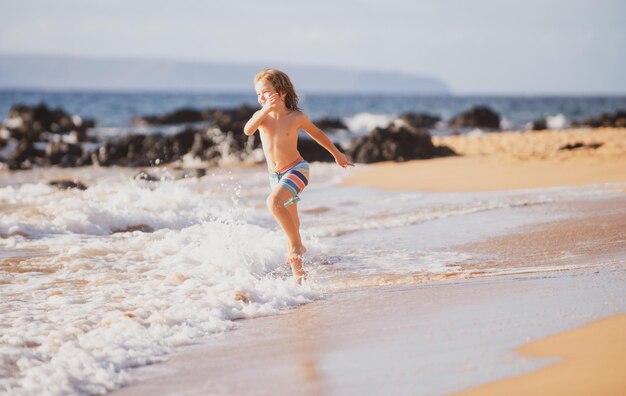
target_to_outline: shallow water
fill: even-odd
[[[348,172],[329,164],[312,164],[311,186],[302,195],[300,206],[303,239],[309,250],[304,261],[310,277],[304,288],[294,284],[284,263],[287,243],[263,204],[269,189],[266,171],[260,168],[217,169],[200,178],[178,179],[179,172],[172,169],[151,169],[162,181],[154,183],[131,178],[138,170],[115,168],[50,169],[0,174],[0,285],[2,292],[0,307],[0,390],[16,394],[100,393],[118,387],[127,380],[126,369],[159,361],[177,346],[191,343],[201,337],[235,328],[237,319],[271,315],[323,297],[327,293],[389,283],[411,283],[470,274],[463,264],[477,260],[474,255],[453,247],[511,231],[523,225],[566,217],[574,214],[553,211],[554,205],[579,200],[602,200],[619,194],[605,186],[483,193],[388,192],[336,186]],[[88,186],[88,190],[60,190],[46,185],[49,180],[63,177],[78,178]],[[522,270],[499,267],[483,270],[488,274]]]

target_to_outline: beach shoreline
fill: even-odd
[[[383,287],[339,293],[320,301],[299,307],[282,315],[242,321],[234,333],[214,336],[201,343],[181,349],[166,363],[137,369],[130,385],[112,393],[118,396],[160,394],[243,394],[267,395],[283,393],[312,395],[325,394],[378,394],[388,392],[396,394],[445,394],[470,388],[506,377],[522,375],[545,367],[554,361],[523,356],[510,351],[531,340],[539,339],[619,313],[624,307],[603,307],[606,297],[619,291],[619,268],[609,266],[602,269],[569,271],[546,274],[530,274]],[[572,295],[586,299],[584,304],[562,301]],[[559,315],[559,320],[547,319],[545,315]],[[596,385],[605,378],[595,378]],[[611,304],[620,304],[614,298]]]
[[[417,278],[407,283],[393,281],[328,294],[323,299],[274,316],[241,321],[234,332],[214,336],[179,351],[166,363],[138,369],[128,387],[115,391],[113,395],[186,394],[342,394],[378,394],[386,392],[397,394],[445,394],[466,390],[501,379],[534,372],[555,363],[555,358],[532,358],[514,352],[522,345],[599,320],[626,312],[623,286],[625,258],[615,231],[623,230],[623,200],[619,196],[609,201],[581,202],[571,210],[580,214],[552,223],[539,223],[463,246],[501,261],[503,267],[526,263],[529,268],[503,275],[476,274],[468,279],[452,277],[426,280]],[[562,256],[562,246],[552,242],[565,237],[569,229],[578,229],[569,243],[593,241],[567,257]],[[531,259],[518,256],[529,240],[536,250]],[[599,219],[603,232],[587,225]],[[597,384],[605,378],[593,377],[590,384]],[[626,356],[620,355],[619,365],[625,363]],[[474,262],[479,271],[482,262]],[[597,338],[589,338],[589,343],[597,342]]]

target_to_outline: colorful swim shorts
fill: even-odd
[[[287,169],[280,172],[270,172],[269,176],[270,180],[270,184],[273,190],[279,187],[283,187],[291,192],[292,196],[284,202],[284,206],[287,207],[299,201],[301,199],[297,195],[308,185],[309,173],[309,163],[300,157],[294,164],[289,166]]]

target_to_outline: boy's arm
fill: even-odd
[[[253,116],[248,120],[244,127],[244,131],[245,135],[250,136],[255,133],[258,128],[266,117],[269,112],[269,108],[264,107],[263,108],[255,112]]]
[[[316,126],[313,123],[303,112],[302,117],[301,128],[315,140],[319,144],[331,153],[335,159],[338,165],[345,167],[350,166],[354,166],[354,164],[348,160],[346,156],[341,152],[338,149],[330,139],[326,135],[325,133]]]

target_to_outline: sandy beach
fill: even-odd
[[[381,163],[355,174],[343,183],[348,186],[365,186],[393,190],[414,190],[443,192],[466,191],[488,191],[569,186],[626,181],[626,129],[612,128],[599,129],[528,132],[514,132],[491,133],[474,136],[450,136],[433,138],[435,145],[447,145],[461,156],[400,163]],[[562,147],[578,143],[586,145],[572,150],[558,150]],[[595,149],[589,145],[602,144]]]
[[[461,394],[468,395],[518,395],[539,394],[562,395],[589,395],[593,394],[612,395],[621,395],[626,387],[626,379],[623,371],[624,357],[626,353],[626,315],[622,314],[593,322],[582,327],[527,344],[518,349],[519,353],[528,356],[546,358],[560,356],[562,360],[543,369],[520,376],[485,385]]]
[[[243,322],[237,331],[227,337],[216,336],[201,344],[183,349],[166,364],[139,369],[133,385],[113,393],[117,395],[183,394],[251,394],[262,395],[285,394],[321,395],[332,394],[344,395],[359,394],[437,395],[454,392],[496,379],[524,374],[556,362],[558,356],[578,356],[575,352],[564,354],[559,349],[541,348],[540,359],[512,352],[519,344],[568,329],[623,310],[619,300],[623,298],[623,269],[607,268],[600,271],[577,271],[539,275],[533,274],[509,277],[398,286],[339,294],[282,315]],[[589,390],[602,390],[615,395],[624,387],[619,368],[624,366],[624,352],[615,350],[609,361],[597,354],[595,362],[608,367],[586,372],[587,363],[554,378],[556,383],[546,394],[589,394]],[[580,334],[569,350],[588,350],[590,344],[599,350],[611,349],[616,341],[623,343],[623,320],[609,322],[609,331],[617,336],[597,338],[598,331]],[[516,394],[517,384],[502,383],[494,394]],[[585,387],[581,393],[571,392],[578,382],[574,378],[581,370],[585,371]]]
[[[390,275],[366,286],[328,295],[322,299],[279,315],[242,321],[233,333],[214,336],[178,351],[168,362],[135,370],[128,386],[112,394],[119,395],[178,394],[275,394],[336,395],[360,394],[437,395],[468,391],[472,394],[536,394],[559,395],[619,394],[624,389],[626,289],[626,199],[622,193],[626,179],[626,129],[589,131],[527,132],[437,138],[437,144],[446,144],[465,156],[395,164],[387,163],[357,168],[343,185],[407,191],[480,191],[526,189],[610,183],[601,188],[618,191],[611,199],[578,201],[550,206],[548,210],[565,214],[561,219],[532,223],[480,241],[448,247],[474,253],[473,260],[463,264],[463,275],[435,278],[405,277],[395,283]],[[562,145],[578,143],[603,143],[597,148],[558,150]],[[508,275],[493,276],[483,268],[509,268]]]

